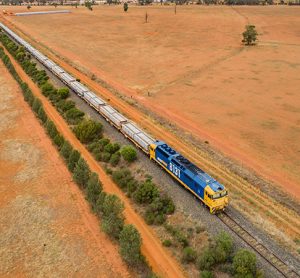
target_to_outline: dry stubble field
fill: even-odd
[[[300,9],[296,7],[280,6],[258,7],[234,7],[220,6],[212,7],[186,6],[178,7],[176,16],[172,7],[130,7],[128,13],[124,13],[121,6],[114,7],[103,6],[96,7],[92,13],[85,8],[72,9],[72,14],[23,17],[6,17],[23,31],[84,71],[91,73],[113,85],[120,91],[136,100],[201,139],[206,140],[214,147],[256,171],[263,176],[283,186],[285,190],[300,199],[300,98],[299,94],[300,82]],[[243,47],[240,42],[244,26],[248,23],[255,24],[259,33],[259,44],[254,47]],[[146,9],[149,16],[149,23],[143,23]],[[31,10],[50,9],[35,7]]]
[[[27,104],[23,101],[21,91],[1,62],[0,67],[0,112],[1,116],[0,127],[0,244],[0,277],[65,277],[69,276],[86,277],[129,277],[130,274],[119,255],[118,250],[100,230],[98,221],[91,213],[89,207],[77,186],[72,182],[72,178],[56,150],[35,117]]]

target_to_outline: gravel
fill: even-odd
[[[138,162],[145,171],[153,177],[153,181],[157,184],[161,191],[166,193],[172,197],[177,209],[181,210],[186,216],[191,218],[193,221],[200,222],[204,225],[209,234],[213,236],[223,230],[229,233],[234,240],[236,248],[249,248],[249,246],[243,241],[215,216],[210,214],[207,208],[204,207],[199,201],[168,174],[156,164],[148,159],[148,158],[142,151],[138,151]],[[231,215],[247,230],[281,259],[286,262],[300,274],[300,261],[281,247],[266,234],[255,227],[238,212],[229,206],[228,213]],[[79,109],[83,111],[93,119],[102,123],[104,127],[104,134],[111,139],[125,145],[126,144],[133,144],[128,140],[115,128],[108,123],[98,113],[75,94],[70,93],[70,97],[76,104]],[[262,268],[265,273],[265,277],[284,277],[263,258],[257,253],[258,267]],[[48,75],[56,86],[65,86],[59,79],[46,69]]]

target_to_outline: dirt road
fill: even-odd
[[[135,225],[139,231],[143,239],[142,252],[146,257],[154,271],[158,274],[164,277],[184,277],[181,269],[168,251],[164,248],[144,221],[132,208],[129,201],[118,187],[114,184],[110,178],[94,159],[92,156],[78,140],[72,132],[66,122],[48,101],[40,92],[40,90],[26,74],[19,65],[15,62],[11,56],[7,53],[11,58],[18,73],[21,77],[29,86],[36,96],[40,98],[44,106],[46,112],[55,124],[62,135],[81,153],[82,157],[86,160],[92,171],[97,172],[103,185],[105,191],[118,195],[125,204],[125,209],[124,214],[127,221]]]

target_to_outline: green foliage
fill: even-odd
[[[107,152],[104,152],[103,154],[102,152],[101,159],[103,162],[109,162],[111,158],[111,154]]]
[[[60,100],[57,104],[56,102],[56,106],[59,112],[63,113],[75,107],[75,102],[74,102],[70,100],[65,100],[64,99]]]
[[[41,101],[37,98],[35,98],[33,102],[32,109],[37,115],[38,113],[38,112],[40,108],[42,105]]]
[[[202,270],[200,277],[203,278],[214,278],[214,276],[212,272],[210,271],[204,270],[203,272]]]
[[[103,205],[103,209],[102,228],[105,233],[114,238],[119,238],[119,235],[124,225],[124,218],[123,214],[124,206],[120,199],[115,195],[107,195],[104,201]]]
[[[73,178],[76,183],[82,188],[86,188],[88,181],[90,177],[91,172],[86,162],[83,158],[80,158],[77,163],[74,169],[73,174]]]
[[[59,89],[58,88],[57,93],[60,99],[66,99],[69,95],[69,89],[66,87],[64,87]]]
[[[126,1],[123,6],[124,11],[127,12],[128,8],[128,3]]]
[[[48,120],[48,118],[45,112],[43,107],[41,106],[38,111],[38,116],[40,120],[44,123]]]
[[[162,242],[163,246],[168,247],[172,246],[172,241],[168,239],[166,240],[165,240]]]
[[[57,134],[58,134],[58,132],[55,125],[52,121],[48,119],[46,123],[46,128],[47,132],[52,140],[53,139],[54,139]]]
[[[74,132],[77,138],[83,143],[88,143],[96,139],[97,138],[101,137],[102,133],[102,125],[99,123],[92,120],[84,120],[78,124],[74,129]]]
[[[83,112],[78,109],[74,107],[74,108],[69,109],[65,114],[65,117],[68,123],[71,124],[77,124],[81,121],[82,121],[84,114],[85,116],[84,112]]]
[[[73,172],[75,167],[77,163],[80,158],[80,153],[76,150],[72,150],[72,151],[69,157],[68,162],[68,167],[69,171]]]
[[[247,25],[245,26],[246,30],[243,33],[243,38],[242,42],[247,45],[255,44],[255,41],[256,43],[258,33],[257,32],[254,25]]]
[[[54,137],[53,141],[58,148],[60,150],[65,141],[63,136],[59,134],[58,134]]]
[[[73,150],[73,149],[69,142],[65,140],[60,151],[60,153],[63,157],[64,159],[68,161],[71,154]]]
[[[41,88],[43,95],[45,95],[47,97],[52,94],[56,94],[56,90],[53,85],[47,82],[45,83],[41,86]]]
[[[197,258],[197,254],[195,250],[193,248],[189,247],[185,247],[183,250],[182,261],[185,263],[190,263],[195,262],[196,258]]]
[[[96,202],[96,209],[95,207],[96,213],[99,215],[97,216],[102,216],[103,212],[105,198],[106,198],[108,194],[106,192],[102,191],[99,196]]]
[[[255,254],[245,249],[242,249],[238,250],[233,259],[233,266],[235,274],[235,277],[241,278],[243,277],[247,277],[252,278],[250,277],[255,277],[256,271],[256,258]]]
[[[215,259],[214,254],[212,249],[209,248],[205,250],[204,251],[200,257],[198,258],[197,263],[199,269],[202,270],[211,270],[212,268],[215,264]]]
[[[184,235],[184,233],[175,227],[171,225],[165,224],[164,226],[167,231],[171,234],[182,247],[187,247],[189,244],[188,238]]]
[[[107,138],[103,138],[99,140],[100,145],[104,146],[102,147],[105,148],[103,147],[110,143],[110,140]]]
[[[132,225],[125,225],[123,229],[120,234],[119,239],[120,249],[120,253],[122,257],[129,265],[134,266],[138,265],[141,261],[141,244],[142,242],[141,237],[139,233],[136,228]]]
[[[125,161],[132,162],[137,159],[137,154],[136,149],[129,145],[128,146],[124,146],[121,150],[121,154]]]
[[[87,184],[86,191],[87,198],[93,208],[96,208],[96,203],[99,197],[102,190],[102,185],[100,182],[97,174],[93,172],[90,177]]]
[[[215,239],[215,243],[214,252],[215,260],[217,263],[221,263],[226,262],[231,255],[232,255],[233,249],[233,241],[229,234],[223,231],[217,235]]]
[[[155,198],[159,197],[159,193],[157,187],[151,182],[153,181],[144,181],[139,187],[134,194],[134,199],[137,203],[144,204],[144,203],[148,204],[152,203],[152,202]]]
[[[117,152],[113,154],[112,153],[110,160],[111,161],[109,161],[112,166],[117,166],[120,160],[120,154],[121,153]]]

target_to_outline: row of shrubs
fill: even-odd
[[[139,233],[133,225],[125,225],[123,212],[124,208],[123,202],[115,195],[106,193],[102,189],[102,185],[96,173],[91,171],[89,167],[78,151],[72,147],[70,143],[60,134],[55,125],[48,117],[40,100],[34,96],[27,84],[23,82],[15,70],[9,58],[0,46],[0,56],[3,61],[13,76],[19,84],[23,93],[24,99],[29,105],[46,130],[47,133],[63,158],[69,170],[72,174],[73,179],[84,193],[94,212],[98,215],[101,220],[101,227],[109,236],[118,241],[120,253],[122,257],[129,266],[136,266],[145,265],[145,261],[140,251],[142,241]]]

